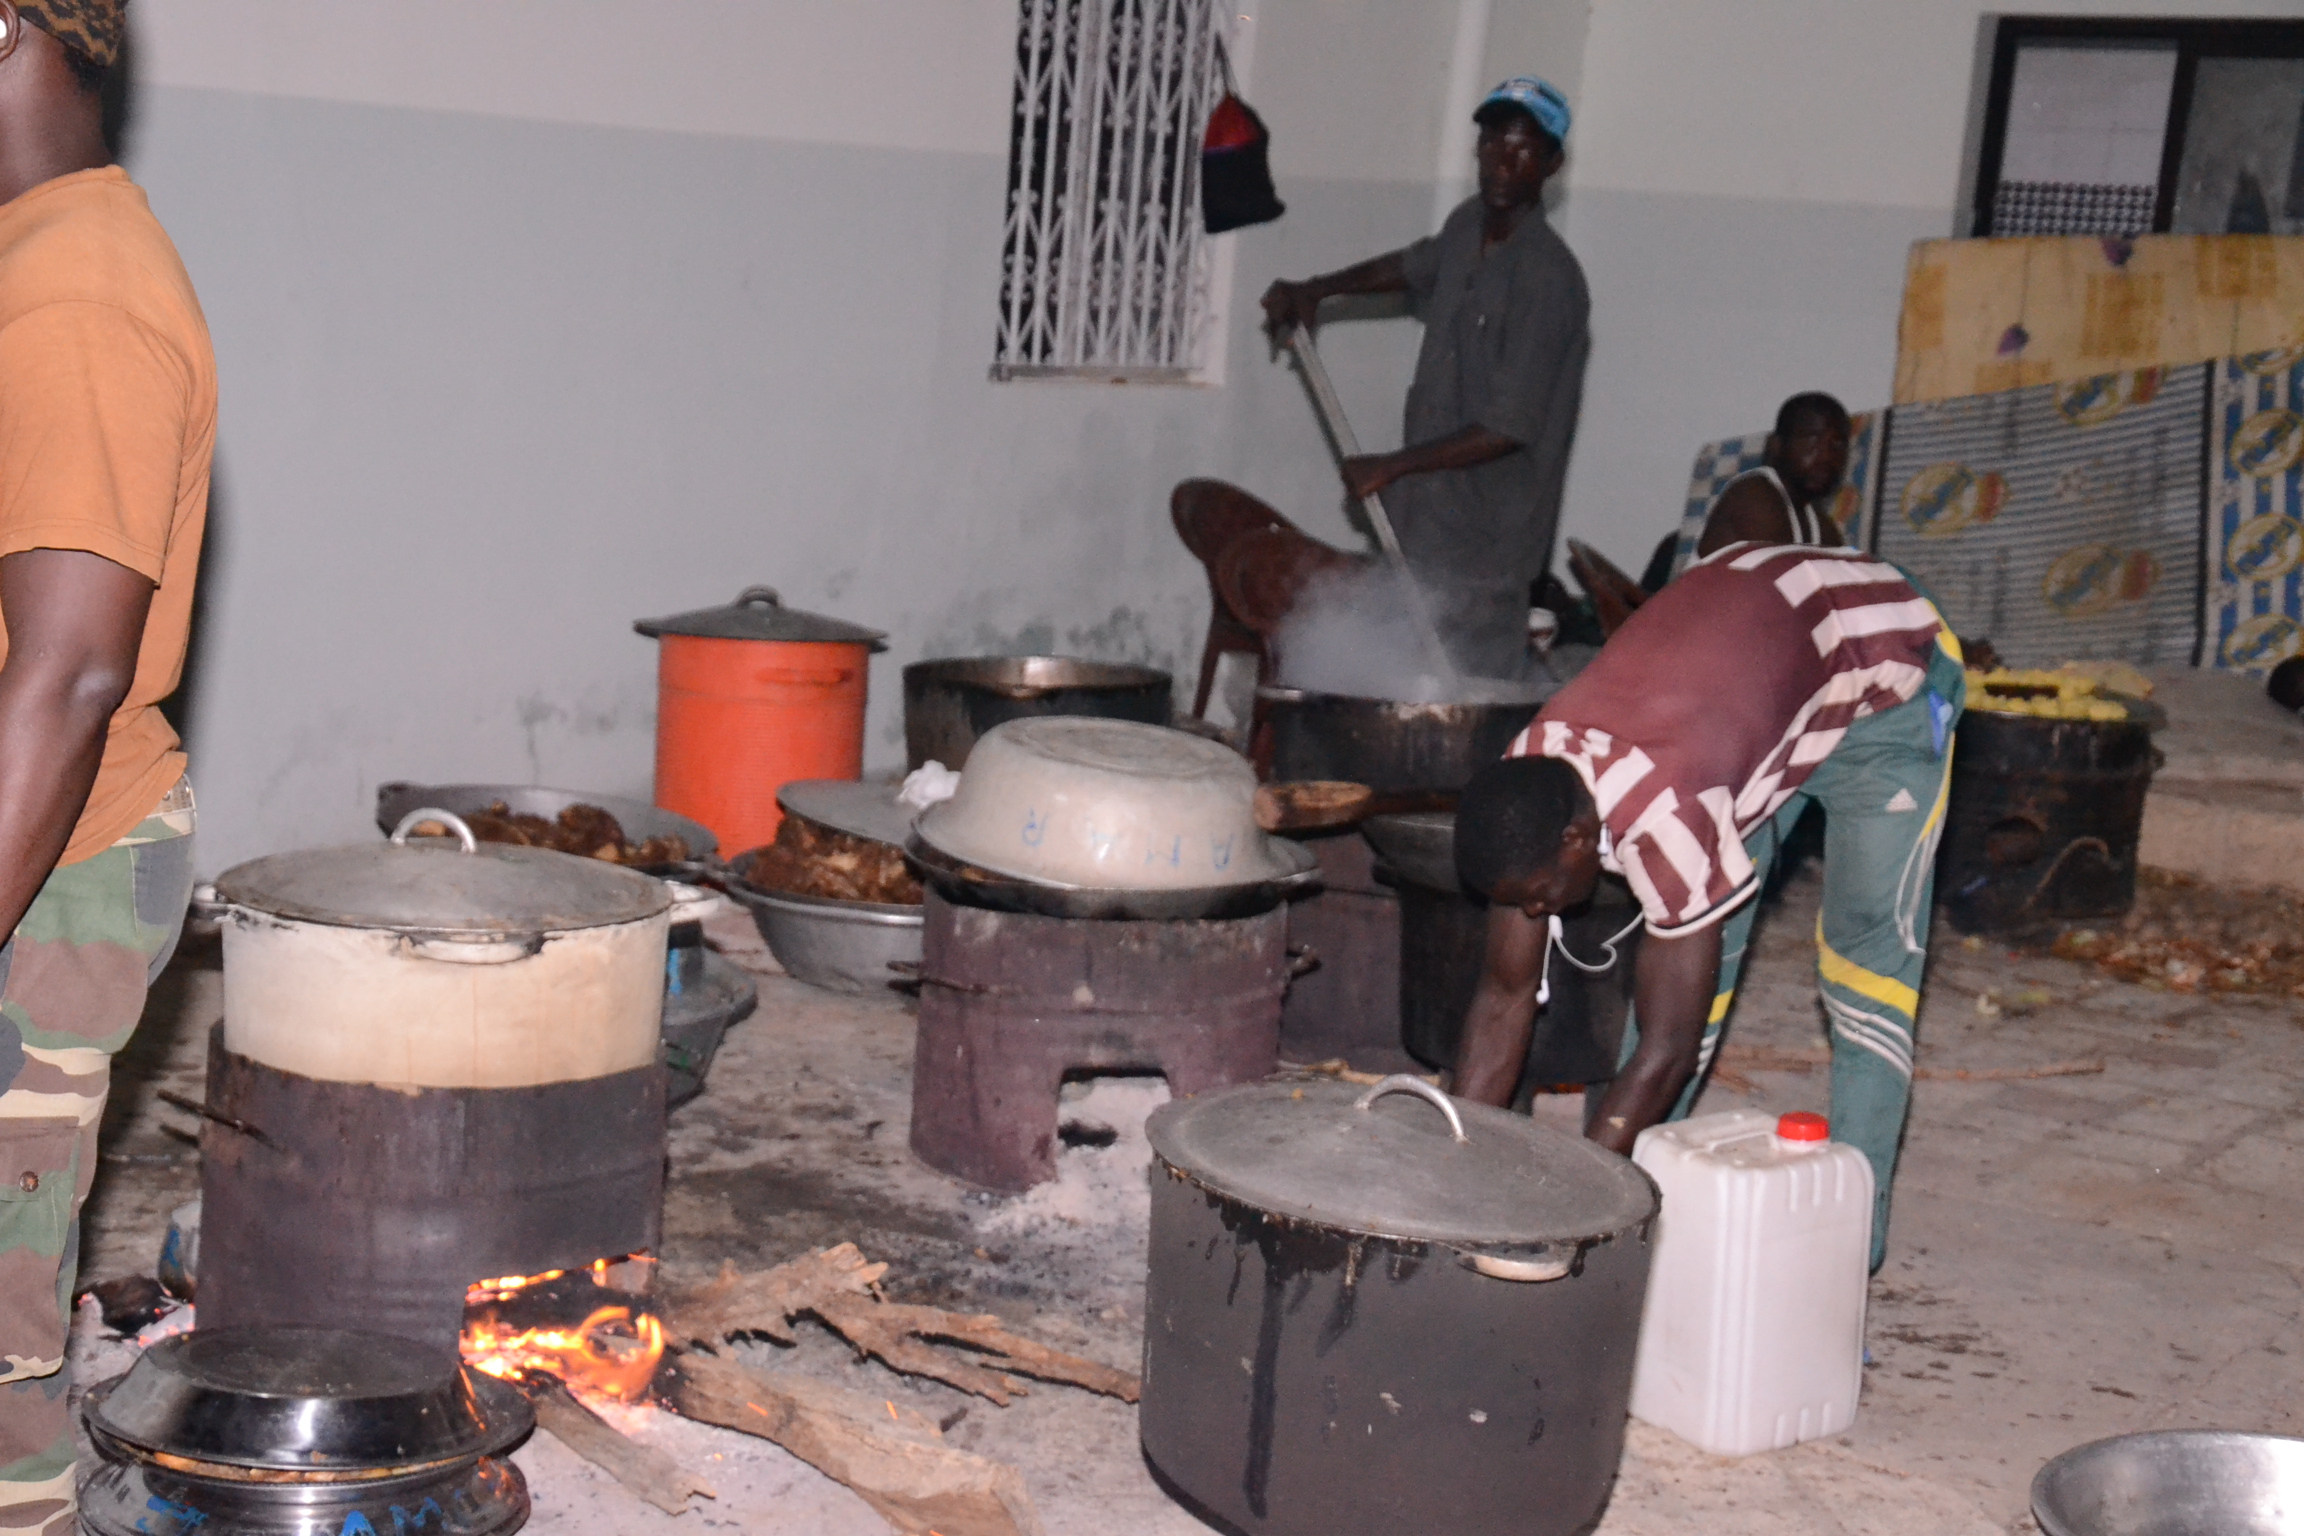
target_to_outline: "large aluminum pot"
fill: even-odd
[[[607,863],[538,849],[478,843],[454,813],[427,806],[410,811],[389,842],[274,855],[237,866],[217,881],[217,898],[228,907],[224,930],[225,1048],[266,1065],[319,1080],[445,1088],[504,1088],[586,1080],[649,1066],[657,1061],[672,895],[663,882]],[[456,838],[408,840],[409,828],[429,819],[449,826]]]
[[[1349,696],[1267,685],[1258,690],[1259,724],[1255,755],[1260,773],[1271,780],[1343,780],[1369,784],[1380,794],[1461,790],[1479,768],[1498,759],[1541,706],[1535,692],[1518,702],[1426,703]]]
[[[1089,716],[1167,726],[1172,712],[1172,678],[1168,672],[1142,666],[1096,662],[1061,655],[942,658],[914,663],[903,670],[906,747],[909,767],[916,770],[932,759],[957,770],[964,766],[979,738],[1009,720],[1046,715]]]
[[[1620,1462],[1658,1193],[1631,1162],[1522,1116],[1450,1099],[1416,1078],[1389,1077],[1366,1091],[1328,1081],[1264,1083],[1165,1105],[1147,1124],[1155,1156],[1141,1427],[1145,1451],[1168,1485],[1213,1522],[1241,1531],[1329,1536],[1447,1530],[1453,1536],[1572,1536],[1598,1521]]]

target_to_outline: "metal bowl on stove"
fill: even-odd
[[[145,1350],[125,1375],[90,1390],[84,1413],[93,1436],[119,1454],[138,1461],[156,1456],[217,1466],[303,1473],[397,1471],[496,1454],[519,1442],[534,1426],[533,1410],[518,1389],[464,1367],[451,1355],[407,1339],[335,1329],[270,1327],[200,1330],[171,1337]]]
[[[1455,813],[1451,811],[1398,813],[1372,817],[1361,823],[1361,834],[1388,866],[1405,879],[1431,889],[1453,892],[1459,889],[1454,852]]]
[[[2049,1461],[2035,1477],[2030,1494],[2033,1511],[2046,1536],[2294,1536],[2304,1529],[2304,1439],[2247,1432],[2192,1430],[2127,1434],[2082,1445]]]
[[[1191,890],[1275,880],[1298,872],[1295,862],[1254,820],[1255,773],[1243,758],[1220,744],[1180,731],[1123,721],[1061,717],[1008,722],[979,740],[955,795],[922,813],[916,832],[932,848],[995,874],[1062,887],[1134,891]]]
[[[915,836],[906,845],[907,859],[923,881],[949,902],[999,911],[1067,919],[1150,921],[1224,920],[1258,915],[1286,901],[1312,895],[1321,886],[1317,854],[1298,843],[1277,839],[1275,853],[1282,872],[1262,880],[1222,886],[1151,890],[1065,887],[1011,877],[968,864]]]

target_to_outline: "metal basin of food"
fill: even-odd
[[[2030,1489],[2033,1512],[2046,1536],[2295,1536],[2304,1530],[2304,1440],[2258,1433],[2199,1430],[2139,1433],[2099,1440],[2066,1452],[2045,1464]]]
[[[1358,697],[1267,685],[1258,691],[1260,721],[1257,754],[1259,772],[1272,780],[1345,780],[1368,784],[1380,794],[1461,790],[1479,768],[1498,759],[1541,706],[1534,686],[1526,699],[1506,702],[1427,703]]]
[[[717,857],[718,845],[713,833],[699,822],[634,798],[533,785],[469,783],[433,785],[394,780],[377,786],[376,820],[380,830],[390,833],[411,810],[433,806],[463,815],[480,814],[501,801],[512,814],[553,818],[575,803],[596,806],[614,816],[630,839],[638,843],[660,836],[679,836],[689,845],[689,865],[707,865]],[[660,872],[659,866],[643,866],[650,873]],[[662,866],[675,872],[683,866]]]
[[[752,854],[747,852],[731,862],[727,892],[748,909],[760,934],[781,966],[796,979],[833,991],[855,994],[880,993],[921,961],[923,942],[923,908],[917,905],[837,900],[773,890],[751,882]]]
[[[979,738],[1009,720],[1048,715],[1090,716],[1165,726],[1171,718],[1173,681],[1169,673],[1148,667],[1041,655],[945,658],[913,663],[903,671],[907,757],[912,770],[934,759],[953,769],[963,768]]]

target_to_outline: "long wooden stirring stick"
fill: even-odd
[[[1373,494],[1359,498],[1383,555],[1394,570],[1430,659],[1443,682],[1457,679],[1457,668],[1445,649],[1423,591],[1414,578],[1380,496]],[[1360,454],[1360,447],[1309,332],[1301,324],[1291,328],[1285,342],[1303,379],[1340,463]]]

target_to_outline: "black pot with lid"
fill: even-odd
[[[1366,1090],[1327,1080],[1255,1084],[1164,1106],[1146,1127],[1155,1153],[1141,1428],[1145,1450],[1167,1488],[1204,1517],[1239,1531],[1333,1536],[1445,1529],[1457,1536],[1573,1536],[1598,1520],[1620,1461],[1658,1197],[1652,1181],[1625,1158],[1516,1114],[1449,1098],[1419,1078],[1391,1077]]]

